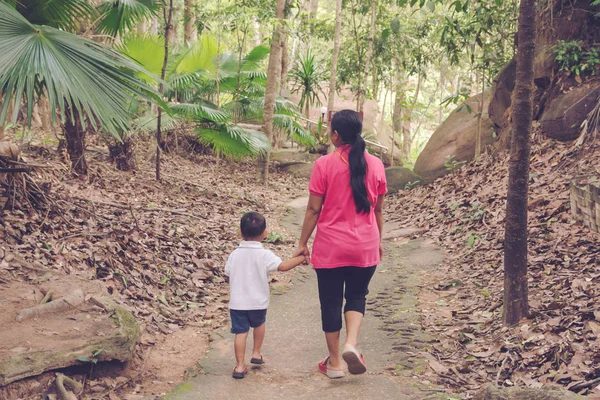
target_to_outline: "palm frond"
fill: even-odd
[[[304,146],[311,147],[316,144],[316,140],[314,136],[310,132],[303,128],[301,124],[297,122],[294,118],[288,115],[282,114],[274,114],[273,125],[277,128],[283,131],[288,133],[288,138],[292,139],[298,143]]]
[[[59,109],[64,121],[67,111],[71,116],[74,111],[81,115],[87,115],[92,125],[97,127],[96,118],[100,123],[103,130],[114,135],[129,128],[130,115],[128,105],[138,96],[163,104],[153,89],[134,75],[136,73],[150,73],[116,51],[102,45],[72,34],[51,27],[32,25],[14,9],[0,1],[0,99],[2,106],[0,113],[0,125],[5,121],[9,102],[12,98],[17,105],[26,100],[28,108],[28,118],[30,122],[36,93],[42,93],[42,88],[47,92],[51,110]],[[16,111],[11,118],[16,119]],[[54,120],[55,114],[51,113]]]
[[[261,132],[256,131],[243,128],[236,125],[226,124],[219,124],[214,129],[200,128],[196,131],[198,139],[201,143],[207,146],[211,146],[215,152],[222,155],[227,158],[238,159],[248,156],[253,156],[267,152],[271,147],[268,138]]]
[[[96,29],[101,33],[114,37],[119,33],[122,37],[126,30],[132,30],[135,25],[140,21],[149,19],[155,15],[158,5],[154,0],[108,0],[97,6],[101,16],[101,21]]]
[[[195,121],[200,121],[205,120],[216,123],[224,123],[231,120],[231,115],[228,113],[206,105],[200,104],[194,104],[181,103],[177,104],[172,104],[170,107],[173,113],[182,117]]]
[[[140,116],[136,118],[132,121],[132,130],[136,132],[148,134],[156,131],[157,123],[157,114],[148,113],[148,114]],[[161,119],[161,128],[164,130],[171,130],[175,128],[179,125],[180,121],[173,117],[163,112]]]
[[[215,70],[215,59],[218,53],[218,45],[217,41],[214,37],[207,35],[203,35],[194,43],[186,45],[175,57],[172,71],[178,74],[192,73],[201,70],[205,70],[214,74]]]
[[[82,22],[96,18],[97,14],[94,8],[84,0],[17,0],[13,1],[5,1],[13,6],[28,21],[33,24],[40,25],[45,25],[61,29],[67,31],[74,31],[81,27]]]
[[[116,46],[116,49],[123,54],[132,59],[142,66],[153,75],[158,76],[161,74],[162,67],[164,56],[164,44],[159,36],[149,35],[126,35],[123,39],[122,43]],[[156,82],[155,78],[147,74],[141,74],[140,77],[148,82]]]

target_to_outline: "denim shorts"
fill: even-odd
[[[245,333],[249,331],[250,327],[256,328],[264,324],[266,320],[266,309],[258,310],[236,310],[230,309],[230,315],[232,323],[231,334],[238,334]]]

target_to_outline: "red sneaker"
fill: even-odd
[[[328,365],[330,357],[328,357],[323,360],[319,362],[318,367],[319,371],[331,379],[335,379],[344,377],[345,376],[344,371],[338,370],[329,370]]]
[[[348,365],[348,370],[350,374],[362,374],[366,372],[366,363],[363,356],[351,345],[346,345],[342,354],[343,359]]]

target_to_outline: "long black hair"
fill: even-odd
[[[366,144],[361,135],[362,131],[362,121],[358,113],[352,110],[343,110],[335,112],[332,118],[331,125],[332,131],[337,131],[344,143],[351,145],[348,161],[350,169],[350,183],[352,190],[357,213],[369,213],[371,208],[371,204],[368,198],[365,183],[365,177],[367,170],[367,165],[365,157],[365,152]]]

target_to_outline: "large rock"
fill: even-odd
[[[132,357],[140,335],[138,322],[132,314],[116,304],[108,297],[102,297],[106,290],[100,282],[80,281],[72,277],[61,277],[54,274],[50,283],[38,286],[15,283],[3,288],[0,305],[3,309],[0,318],[0,387],[25,378],[35,376],[51,370],[61,369],[75,365],[86,365],[89,361],[81,361],[86,357],[92,360],[92,353],[98,350],[102,350],[97,356],[97,361],[117,360],[123,362],[129,361]],[[80,288],[91,300],[69,310],[40,315],[30,319],[17,322],[16,317],[21,309],[35,306],[39,301],[35,299],[35,294],[43,285],[58,298],[70,294],[74,287]]]
[[[417,159],[414,169],[414,173],[420,176],[426,181],[431,181],[448,173],[445,164],[450,156],[457,162],[470,160],[474,158],[476,137],[479,127],[479,121],[477,115],[481,94],[470,98],[462,105],[452,112],[448,118],[438,127]],[[482,146],[493,142],[494,138],[493,124],[489,117],[487,110],[491,96],[491,90],[484,93],[484,101],[483,114],[481,120],[481,134]]]
[[[489,118],[493,123],[498,133],[505,130],[508,125],[506,114],[507,109],[511,106],[512,100],[512,92],[514,88],[516,75],[516,62],[513,60],[503,68],[494,81],[492,97],[488,109]]]
[[[420,184],[423,182],[420,176],[413,173],[410,169],[402,167],[391,167],[385,169],[388,190],[390,194],[393,193],[404,190],[407,184],[417,182]]]
[[[11,160],[17,160],[19,159],[20,151],[18,146],[9,142],[0,142],[0,156],[5,157],[6,157]]]
[[[554,139],[561,141],[570,141],[578,138],[581,131],[581,125],[589,113],[597,103],[600,95],[600,83],[594,82],[577,87],[554,98],[546,108],[540,120],[541,129],[545,132],[548,137]]]
[[[287,150],[282,150],[276,151],[271,153],[270,157],[271,161],[278,162],[280,168],[284,168],[291,165],[297,164],[314,162],[314,161],[321,156],[318,154],[311,154],[307,152],[302,152],[295,149],[291,149]]]
[[[286,166],[282,169],[287,172],[296,177],[303,178],[310,178],[312,170],[314,163],[297,163],[295,164],[291,164]]]
[[[584,397],[559,387],[533,388],[511,387],[500,387],[490,384],[485,387],[474,396],[472,400],[581,400],[587,399]]]

